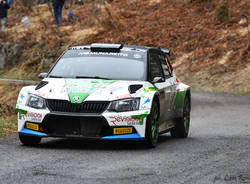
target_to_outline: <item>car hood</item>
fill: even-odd
[[[137,81],[130,81],[114,80],[92,79],[63,79],[47,78],[42,81],[45,85],[39,89],[33,91],[32,93],[38,96],[48,99],[58,99],[71,101],[71,103],[81,103],[84,101],[109,101],[131,97],[136,96],[137,92],[143,89],[143,87],[149,82]],[[141,85],[142,88],[132,94],[129,91],[129,85]]]

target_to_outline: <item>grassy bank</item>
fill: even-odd
[[[8,136],[9,135],[13,134],[17,132],[17,121],[16,116],[13,115],[13,116],[7,118],[3,117],[0,117],[0,137]]]
[[[4,81],[0,82],[0,137],[8,136],[17,132],[17,119],[15,107],[18,95],[20,90],[24,85],[24,84],[9,82],[2,82]]]

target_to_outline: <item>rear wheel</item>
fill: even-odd
[[[154,101],[152,105],[151,114],[148,116],[146,126],[146,142],[147,146],[151,148],[155,147],[158,141],[159,133],[159,125],[158,121],[159,113],[159,109],[158,104]]]
[[[176,119],[175,126],[170,132],[172,137],[179,138],[187,138],[189,133],[190,121],[190,102],[189,98],[186,97],[184,101],[183,113],[183,117],[179,118]]]
[[[34,146],[38,145],[41,141],[41,137],[31,136],[19,135],[19,140],[20,138],[21,143],[27,146]]]

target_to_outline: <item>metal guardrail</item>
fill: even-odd
[[[0,78],[0,81],[7,82],[16,82],[25,84],[29,84],[38,83],[39,81],[30,80],[26,80],[14,79],[6,79]]]

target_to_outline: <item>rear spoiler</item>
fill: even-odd
[[[170,56],[171,54],[170,50],[161,48],[161,51],[166,54]]]

